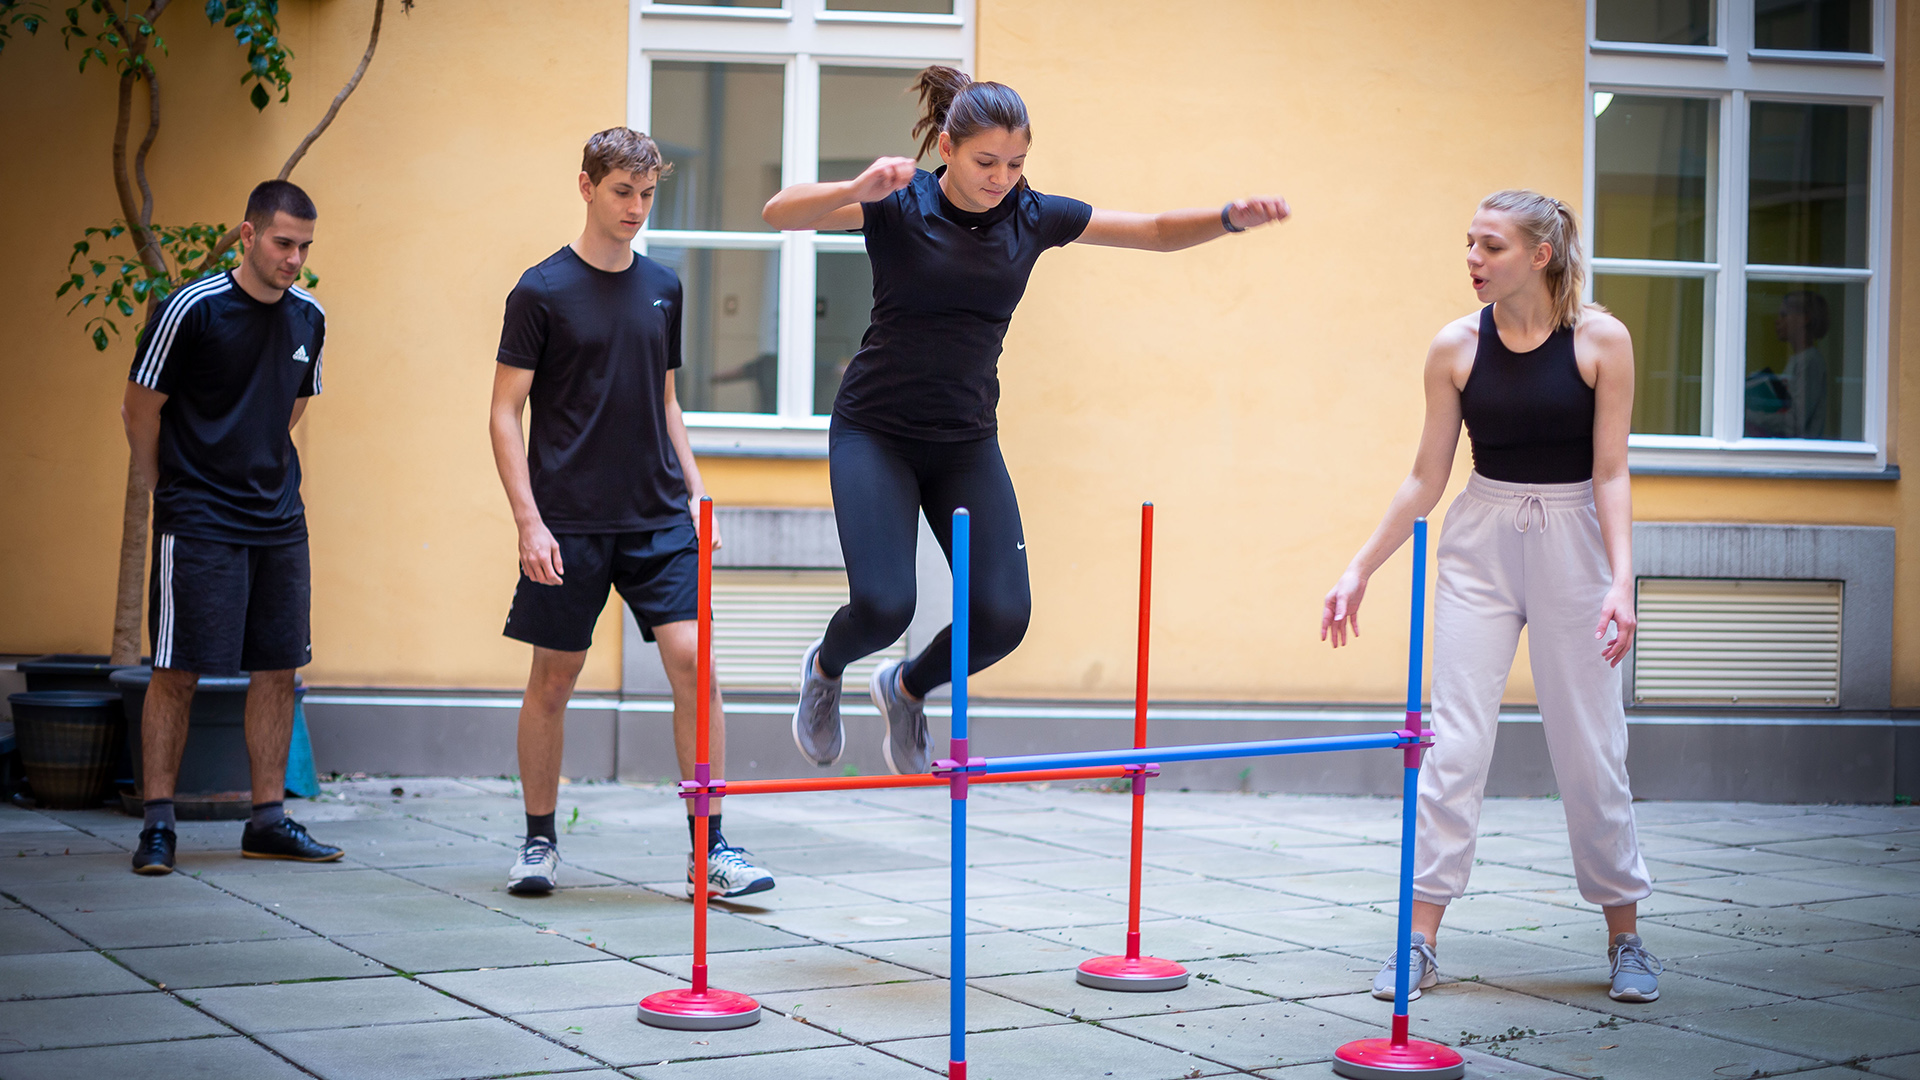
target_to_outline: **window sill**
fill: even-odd
[[[709,18],[752,21],[792,21],[792,11],[785,9],[753,9],[687,4],[648,3],[641,6],[640,15],[649,17],[666,16]]]
[[[956,14],[943,15],[899,12],[843,10],[831,11],[823,10],[815,14],[815,21],[823,23],[855,23],[947,27],[957,28],[964,25],[962,17]]]
[[[1754,61],[1866,67],[1884,67],[1885,59],[1881,56],[1863,53],[1827,51],[1775,50],[1749,49],[1748,58]]]
[[[1867,443],[1782,439],[1750,439],[1731,444],[1703,438],[1633,435],[1629,451],[1630,474],[1637,476],[1675,476],[1859,480],[1898,480],[1899,466],[1887,464],[1877,447]]]
[[[783,417],[748,414],[714,413],[688,413],[686,417],[689,439],[696,457],[738,457],[820,459],[826,457],[828,417]]]
[[[1643,43],[1603,41],[1590,41],[1589,46],[1591,51],[1598,53],[1696,59],[1722,61],[1730,56],[1726,49],[1716,46],[1684,46]]]

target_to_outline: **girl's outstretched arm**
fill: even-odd
[[[1230,220],[1237,231],[1286,220],[1292,214],[1287,201],[1279,196],[1256,196],[1228,203],[1223,209],[1181,209],[1152,214],[1096,209],[1076,242],[1107,246],[1159,251],[1174,251],[1194,246],[1230,234],[1225,222]]]
[[[865,219],[860,203],[877,201],[905,187],[912,181],[916,168],[912,158],[884,157],[878,159],[857,177],[850,181],[795,184],[778,192],[763,208],[763,220],[777,229],[841,231],[860,229]]]

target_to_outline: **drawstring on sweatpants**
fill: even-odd
[[[1527,533],[1536,512],[1540,529],[1544,533],[1547,529],[1547,518],[1545,502],[1538,493],[1528,492],[1513,497],[1519,502],[1513,524],[1517,532]]]

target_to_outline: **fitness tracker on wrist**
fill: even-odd
[[[1233,223],[1230,216],[1231,202],[1222,206],[1220,217],[1221,222],[1226,231],[1230,233],[1240,233],[1246,231],[1245,227],[1238,226]]]

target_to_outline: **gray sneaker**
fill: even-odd
[[[1418,999],[1424,989],[1433,987],[1438,982],[1437,961],[1434,951],[1421,932],[1413,932],[1411,937],[1410,962],[1417,964],[1416,970],[1410,974],[1408,1001]],[[1371,995],[1378,1000],[1394,1000],[1396,988],[1396,959],[1390,959],[1375,977]]]
[[[899,673],[907,661],[901,660],[879,666],[873,673],[870,684],[871,696],[888,728],[883,741],[883,755],[890,770],[896,774],[926,773],[929,768],[928,731],[923,702],[913,702],[900,688]]]
[[[1640,1003],[1656,1001],[1659,997],[1657,978],[1664,970],[1663,964],[1645,949],[1640,938],[1634,934],[1621,933],[1615,936],[1608,950],[1612,974],[1612,983],[1609,993],[1610,998],[1617,1001]]]
[[[830,766],[840,758],[844,747],[844,731],[840,713],[841,679],[827,679],[816,669],[816,657],[823,642],[822,638],[808,648],[803,656],[801,691],[792,726],[795,744],[806,757],[821,766]]]

